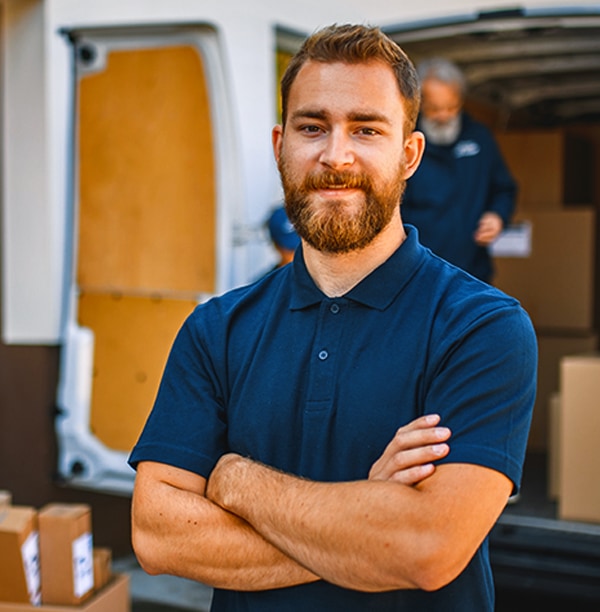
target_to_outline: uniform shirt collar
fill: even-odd
[[[405,225],[407,237],[397,250],[382,264],[372,272],[356,286],[342,297],[374,309],[385,310],[395,299],[410,280],[423,261],[424,250],[418,241],[418,233],[415,227]],[[329,298],[316,286],[306,267],[301,247],[297,250],[291,266],[291,277],[292,287],[290,305],[291,310],[306,308]]]

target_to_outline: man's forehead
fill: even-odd
[[[427,95],[432,96],[458,97],[458,98],[462,97],[461,89],[459,83],[446,81],[433,77],[427,77],[422,84],[422,89],[424,97]]]
[[[299,80],[324,78],[328,75],[338,75],[338,78],[343,78],[342,75],[361,74],[372,73],[376,72],[389,75],[395,81],[395,75],[393,69],[387,64],[381,60],[375,59],[370,59],[362,61],[351,62],[339,61],[321,61],[309,59],[301,66],[294,82]]]
[[[303,65],[290,89],[289,104],[290,117],[300,112],[317,118],[315,114],[331,112],[335,109],[340,110],[344,108],[346,113],[356,116],[372,116],[378,114],[382,117],[386,115],[385,106],[403,106],[403,101],[395,75],[391,67],[380,61],[375,60],[357,63],[331,62],[329,63],[310,60]]]

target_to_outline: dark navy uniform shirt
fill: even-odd
[[[492,261],[487,247],[478,246],[473,239],[480,218],[486,212],[494,212],[500,216],[505,226],[509,223],[514,210],[517,186],[491,133],[485,126],[462,114],[462,128],[457,142],[451,145],[437,145],[427,142],[423,158],[415,174],[408,181],[401,208],[403,221],[418,228],[421,242],[440,256],[486,282],[491,282],[493,274]]]
[[[466,462],[486,466],[504,473],[519,487],[534,396],[536,361],[535,335],[528,317],[516,301],[445,262],[420,245],[416,229],[407,226],[408,238],[387,261],[343,297],[329,299],[318,289],[307,272],[300,248],[293,262],[249,286],[239,288],[197,307],[180,331],[172,349],[154,407],[129,462],[134,466],[145,459],[170,464],[208,477],[219,457],[230,450],[291,473],[319,481],[363,480],[398,428],[424,413],[440,413],[443,425],[451,427],[450,454],[441,462]],[[284,589],[244,593],[214,590],[213,610],[292,611],[434,611],[481,612],[493,609],[493,584],[485,541],[461,577],[438,592],[404,591],[361,593],[321,582]]]

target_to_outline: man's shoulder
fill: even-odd
[[[527,316],[518,300],[502,291],[496,287],[474,277],[470,274],[434,254],[430,253],[429,257],[425,259],[425,265],[420,269],[426,280],[423,284],[429,286],[438,293],[438,298],[442,307],[464,313],[466,318],[479,316],[483,313],[501,309],[508,311],[522,312]]]
[[[255,281],[228,290],[221,294],[212,297],[198,306],[193,313],[195,317],[218,316],[222,317],[231,315],[242,310],[262,310],[271,308],[276,297],[280,299],[287,299],[289,293],[285,286],[289,287],[289,272],[288,265],[267,274]]]

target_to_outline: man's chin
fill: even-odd
[[[365,194],[360,190],[352,190],[346,193],[336,193],[333,189],[325,192],[316,192],[312,193],[308,200],[311,207],[312,211],[317,213],[321,211],[329,213],[332,211],[348,214],[357,214],[364,210],[365,204]]]
[[[325,255],[336,256],[361,251],[370,245],[374,240],[375,236],[369,237],[362,236],[359,238],[351,238],[347,236],[342,240],[332,240],[331,237],[323,242],[317,243],[307,240],[308,244]]]

